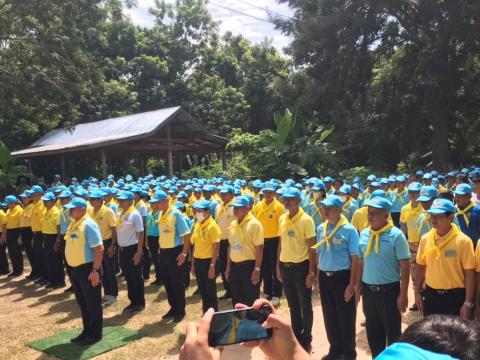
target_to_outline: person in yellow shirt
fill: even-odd
[[[368,206],[363,205],[362,203],[362,207],[361,207],[354,212],[351,223],[357,230],[360,233],[369,226],[368,219]],[[378,189],[376,190],[375,190],[371,193],[370,198],[379,197],[386,198],[386,193],[384,190]]]
[[[475,278],[476,265],[472,240],[460,231],[457,225],[453,223],[457,207],[450,201],[445,199],[436,199],[428,211],[431,216],[433,229],[421,238],[416,260],[417,274],[415,289],[415,300],[418,307],[424,316],[435,314],[445,314],[459,316],[465,320],[469,320],[474,306]]]
[[[196,220],[192,234],[193,256],[191,268],[191,272],[196,278],[199,290],[202,300],[202,306],[204,314],[209,308],[213,308],[216,312],[218,310],[217,289],[216,291],[217,260],[219,252],[221,233],[221,229],[210,215],[210,203],[206,200],[202,200],[192,205]]]
[[[23,210],[19,204],[19,200],[13,195],[7,195],[4,202],[8,208],[6,215],[6,222],[3,228],[2,234],[3,238],[3,243],[6,243],[13,270],[7,277],[17,277],[23,274],[23,258],[19,244],[20,230],[20,219]]]
[[[316,272],[316,254],[312,247],[316,241],[316,232],[313,219],[300,208],[301,194],[299,190],[293,187],[285,190],[282,194],[287,212],[279,218],[279,233],[280,237],[279,252],[277,267],[277,276],[282,283],[289,307],[293,331],[298,341],[307,352],[311,351],[313,316],[311,294]]]
[[[42,227],[43,240],[45,255],[45,263],[47,267],[47,279],[49,282],[45,287],[56,289],[65,287],[65,278],[63,262],[63,255],[61,251],[62,239],[60,235],[60,212],[56,204],[56,198],[54,194],[50,192],[46,192],[42,198],[46,211],[43,222]]]
[[[109,306],[117,301],[118,291],[118,286],[115,271],[115,257],[117,250],[116,221],[116,217],[112,209],[108,207],[104,204],[104,193],[99,190],[94,190],[90,192],[89,201],[92,206],[91,218],[95,221],[99,228],[102,238],[104,250],[102,265],[103,272],[102,277],[102,283],[104,291],[103,306]]]
[[[228,250],[229,244],[228,240],[229,228],[231,224],[235,219],[231,205],[234,198],[234,188],[231,186],[223,186],[220,190],[221,202],[215,207],[215,221],[218,225],[221,231],[221,238],[219,247],[218,270],[222,278],[223,285],[226,292],[219,299],[227,299],[231,297],[231,295],[229,283],[225,276],[225,271],[227,267],[228,259]]]
[[[279,237],[279,221],[280,217],[285,211],[284,207],[274,196],[275,190],[275,185],[271,182],[266,182],[262,190],[263,194],[263,199],[255,205],[252,212],[262,225],[264,232],[264,243],[262,264],[261,271],[261,275],[263,282],[263,288],[264,296],[275,306],[280,305],[280,298],[282,294],[282,287],[281,282],[277,279],[276,268],[278,251]]]
[[[19,196],[22,202],[23,208],[20,220],[21,236],[22,243],[26,254],[32,269],[33,269],[34,260],[33,243],[33,235],[31,227],[31,221],[33,209],[33,205],[31,201],[31,197],[32,193],[30,190],[26,190]],[[31,272],[26,278],[30,280],[34,280]]]
[[[249,306],[253,305],[254,301],[259,298],[260,292],[260,272],[263,253],[264,237],[263,228],[261,224],[253,215],[250,211],[250,200],[245,196],[239,196],[232,203],[235,219],[232,223],[229,230],[229,252],[227,268],[225,275],[230,283],[230,288],[232,296],[232,305],[234,306],[239,303]]]
[[[6,252],[6,242],[2,235],[3,235],[4,227],[6,224],[6,215],[3,209],[5,206],[4,202],[0,203],[0,275],[7,275],[9,272],[9,266],[7,257]]]
[[[42,198],[44,191],[40,185],[35,185],[31,187],[32,194],[31,196],[33,204],[31,223],[31,227],[33,235],[33,245],[34,261],[32,265],[32,270],[31,277],[34,281],[44,285],[48,283],[43,243],[43,238],[42,229],[44,216],[46,211]]]

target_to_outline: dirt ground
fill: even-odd
[[[81,321],[78,307],[72,294],[63,292],[63,290],[48,291],[28,281],[22,277],[12,280],[2,277],[0,281],[0,333],[2,337],[2,345],[0,349],[0,359],[52,359],[52,358],[25,345],[31,341],[52,335],[62,330],[81,327]],[[161,320],[161,315],[169,309],[163,287],[150,286],[146,281],[146,310],[136,315],[125,315],[120,312],[128,303],[125,281],[120,281],[119,301],[104,311],[104,325],[119,325],[142,332],[144,338],[99,356],[95,359],[177,359],[180,346],[184,340],[185,322],[175,324]],[[318,293],[315,291],[314,300],[313,359],[319,359],[328,352],[328,344],[325,334]],[[237,346],[227,346],[222,355],[222,359],[235,360],[266,359],[259,349],[250,350]],[[370,359],[365,330],[359,323],[364,319],[360,303],[357,319],[357,345],[358,359]],[[186,321],[197,321],[201,315],[201,304],[199,296],[190,296],[196,286],[194,279],[187,293],[187,314]],[[420,318],[417,313],[407,313],[403,317],[404,327]],[[288,306],[283,298],[278,311],[288,317]],[[230,301],[220,301],[220,309],[230,309]],[[414,300],[412,292],[409,297],[410,302]]]

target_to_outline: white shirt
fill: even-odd
[[[116,227],[117,235],[117,240],[118,246],[123,247],[134,245],[138,243],[137,233],[143,232],[144,228],[142,218],[140,214],[137,210],[134,210],[129,216],[124,219],[121,224]]]

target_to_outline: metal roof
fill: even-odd
[[[14,157],[29,157],[72,152],[109,146],[149,137],[162,131],[167,125],[171,125],[172,131],[172,138],[175,142],[176,150],[193,151],[203,146],[217,150],[224,149],[229,140],[210,133],[180,107],[173,107],[163,109],[104,120],[95,122],[79,124],[70,130],[62,128],[50,131],[26,149],[12,152]],[[156,140],[166,143],[166,136]],[[184,140],[179,143],[176,135]]]

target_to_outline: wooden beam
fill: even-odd
[[[101,157],[102,175],[103,179],[106,179],[107,177],[107,165],[106,150],[104,146],[102,149],[101,147]]]

